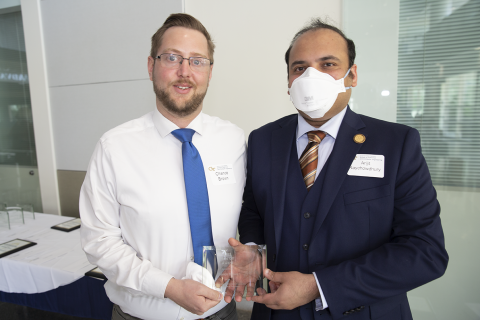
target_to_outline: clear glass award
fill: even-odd
[[[266,245],[243,245],[235,248],[231,247],[225,247],[203,246],[203,264],[202,283],[210,288],[232,295],[235,290],[244,290],[248,296],[258,295],[257,289],[261,288],[267,291],[268,281],[264,276],[263,272],[266,267]]]

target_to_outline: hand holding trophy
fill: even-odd
[[[204,253],[203,266],[206,274],[203,278],[214,277],[216,289],[222,291],[225,297],[225,301],[229,303],[235,295],[236,302],[241,302],[246,287],[246,298],[249,302],[252,297],[258,293],[256,289],[262,289],[266,291],[266,279],[264,279],[263,271],[266,267],[266,245],[244,245],[231,237],[228,241],[231,247],[220,248],[210,247],[204,247]]]

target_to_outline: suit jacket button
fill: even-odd
[[[309,248],[308,244],[304,244],[303,247],[304,250],[308,250],[308,246]]]
[[[308,219],[309,217],[310,219],[310,215],[311,216],[309,212],[305,212],[307,213],[304,213],[304,218]]]
[[[276,254],[273,254],[273,262],[277,261],[276,260]]]

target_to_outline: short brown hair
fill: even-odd
[[[175,13],[177,14],[172,14],[166,19],[164,23],[156,32],[152,37],[151,42],[151,57],[155,58],[158,50],[162,44],[163,36],[167,29],[178,26],[196,30],[202,33],[207,40],[209,58],[212,64],[215,46],[208,32],[201,22],[192,16],[188,14],[180,13]]]

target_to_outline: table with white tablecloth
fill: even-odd
[[[35,213],[35,220],[32,215],[25,215],[25,224],[18,219],[12,221],[10,230],[0,219],[0,244],[15,239],[20,239],[38,243],[33,246],[7,256],[0,258],[0,300],[29,306],[40,309],[79,316],[101,319],[109,318],[111,314],[111,304],[106,295],[103,287],[104,281],[84,276],[86,272],[94,268],[88,261],[80,245],[80,229],[67,232],[51,229],[55,225],[74,218],[47,214]]]

